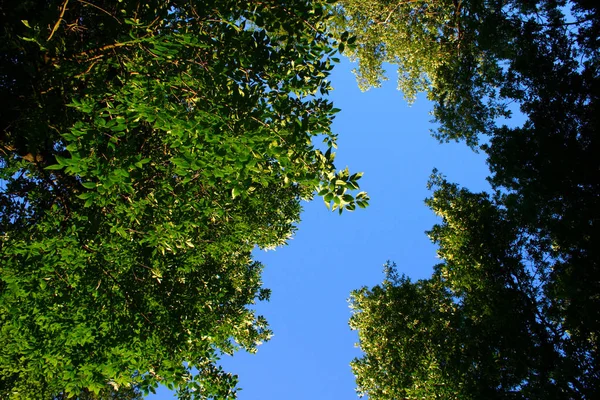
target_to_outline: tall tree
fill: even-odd
[[[334,210],[367,206],[368,197],[362,192],[353,197],[360,175],[334,169],[335,136],[329,128],[336,110],[323,96],[330,89],[327,77],[332,67],[333,46],[323,27],[328,14],[322,2],[298,1],[290,4],[273,1],[101,1],[65,0],[61,2],[5,1],[1,5],[0,76],[0,396],[13,399],[40,399],[94,396],[109,397],[124,391],[152,391],[159,383],[177,389],[181,398],[235,398],[236,377],[216,366],[218,355],[242,348],[251,352],[271,335],[265,320],[247,306],[270,295],[261,285],[261,264],[251,260],[253,247],[281,246],[293,232],[301,210],[300,199],[310,199],[317,190]],[[323,138],[324,147],[313,144]]]
[[[337,32],[348,31],[350,45],[344,47],[345,54],[359,63],[356,72],[359,85],[363,90],[380,85],[382,80],[386,79],[383,64],[390,63],[397,66],[399,88],[411,102],[419,92],[425,92],[434,105],[433,115],[438,125],[435,135],[441,140],[464,140],[471,146],[477,146],[481,134],[492,134],[495,118],[510,116],[507,105],[524,99],[514,91],[513,80],[523,84],[520,61],[532,55],[524,50],[541,49],[540,54],[557,56],[558,48],[551,48],[559,42],[564,52],[558,59],[570,59],[587,71],[584,75],[595,75],[598,61],[598,9],[595,3],[583,0],[567,1],[483,1],[479,0],[465,1],[448,0],[432,2],[424,0],[395,1],[381,0],[339,0],[337,4],[337,17],[329,22],[330,29]]]
[[[433,179],[438,188],[427,204],[443,219],[430,233],[443,260],[429,280],[412,283],[404,278],[391,279],[378,290],[357,292],[353,299],[359,312],[353,317],[367,355],[354,363],[359,388],[373,398],[415,397],[466,398],[597,398],[600,390],[598,339],[600,332],[600,255],[596,244],[600,237],[600,168],[598,134],[600,126],[600,10],[594,2],[509,1],[500,3],[479,1],[446,3],[446,18],[434,19],[444,11],[431,11],[427,2],[378,2],[369,10],[380,13],[385,5],[390,16],[380,26],[352,1],[342,1],[345,20],[338,20],[338,30],[347,20],[351,38],[350,54],[369,67],[388,60],[399,65],[401,80],[414,75],[423,81],[408,81],[414,90],[425,90],[433,101],[439,139],[463,139],[474,148],[485,134],[481,149],[487,152],[492,194],[473,194],[441,179]],[[418,32],[433,49],[428,54],[415,52],[414,64],[407,64],[395,46],[420,46],[402,32]],[[517,104],[526,121],[520,126],[509,127],[496,121],[508,103]],[[384,314],[392,327],[377,334],[367,321],[376,313]],[[370,35],[372,29],[385,30],[384,41]],[[377,80],[382,70],[358,70]],[[369,40],[378,43],[378,52],[367,51]],[[452,7],[457,11],[453,19],[449,17]],[[405,321],[420,321],[415,327]]]
[[[474,399],[594,399],[600,394],[600,372],[597,336],[593,326],[585,325],[590,320],[597,320],[597,309],[577,309],[586,318],[578,319],[565,301],[576,300],[575,291],[557,292],[557,272],[564,263],[558,252],[542,253],[537,238],[528,234],[512,216],[506,205],[484,193],[472,193],[438,177],[434,180],[437,188],[428,204],[443,220],[428,233],[439,247],[438,255],[443,261],[435,267],[431,278],[413,282],[397,273],[395,265],[386,265],[386,281],[371,289],[363,288],[352,293],[351,306],[354,311],[349,325],[358,331],[361,348],[365,354],[352,362],[359,392],[374,400],[406,398]],[[580,287],[588,286],[586,282],[579,282]]]

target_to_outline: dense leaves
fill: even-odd
[[[523,59],[530,64],[534,58],[546,57],[545,65],[555,59],[564,63],[569,71],[578,65],[585,71],[580,75],[587,80],[594,75],[598,59],[598,9],[592,1],[480,1],[400,1],[374,0],[370,1],[342,0],[337,2],[337,18],[330,21],[333,31],[347,31],[351,38],[345,54],[359,63],[356,72],[359,85],[363,90],[379,86],[385,78],[383,63],[390,63],[398,66],[398,86],[408,100],[413,100],[418,92],[424,91],[434,104],[433,116],[438,124],[435,135],[441,140],[465,140],[471,146],[477,146],[480,134],[490,134],[494,127],[494,118],[510,116],[509,104],[524,101],[522,84],[529,80],[522,64]]]
[[[443,261],[435,267],[431,278],[413,282],[397,273],[395,265],[386,265],[386,281],[371,289],[363,288],[352,293],[351,305],[354,310],[349,326],[359,331],[360,346],[365,355],[352,363],[360,394],[366,394],[372,399],[422,398],[465,399],[594,399],[600,392],[600,374],[596,324],[598,320],[597,297],[585,297],[595,289],[596,281],[579,281],[577,288],[563,285],[562,281],[570,277],[562,269],[590,268],[594,265],[572,265],[560,256],[560,252],[547,249],[539,243],[540,238],[527,233],[512,218],[507,206],[483,193],[472,193],[438,177],[435,181],[436,189],[428,204],[443,220],[428,233],[439,247],[438,255]]]
[[[413,283],[391,271],[383,285],[353,293],[354,315],[350,324],[358,331],[365,356],[353,363],[360,392],[373,399],[428,398],[593,399],[600,395],[599,343],[600,325],[600,254],[598,250],[600,218],[600,166],[598,136],[600,125],[600,55],[599,48],[600,16],[597,4],[589,2],[470,2],[447,4],[459,13],[453,18],[435,22],[427,12],[418,12],[428,4],[422,2],[390,3],[389,20],[382,28],[395,42],[379,41],[381,53],[360,53],[372,37],[367,34],[376,17],[366,17],[367,27],[355,31],[359,63],[389,61],[398,64],[402,75],[416,71],[424,81],[408,81],[415,90],[425,89],[434,103],[434,115],[439,125],[438,138],[463,139],[473,147],[487,134],[480,148],[487,153],[492,193],[473,193],[435,176],[430,184],[437,189],[427,203],[443,220],[429,232],[443,262],[435,267],[431,278]],[[414,67],[406,63],[394,46],[406,40],[403,31],[427,32],[441,53],[442,66],[430,55],[419,55]],[[496,118],[509,103],[517,105],[525,122],[508,127]],[[364,15],[352,2],[343,2],[351,31]],[[378,79],[382,71],[364,69],[362,74]],[[458,28],[447,34],[444,23]]]
[[[367,205],[368,197],[363,193],[353,196],[360,175],[336,171],[333,162],[336,137],[329,128],[336,110],[323,96],[330,89],[327,77],[332,67],[333,42],[323,31],[327,13],[321,2],[235,1],[65,1],[61,2],[3,1],[1,14],[0,69],[0,185],[0,396],[13,399],[109,397],[151,391],[160,383],[177,388],[181,398],[227,398],[235,396],[236,378],[216,365],[217,356],[241,348],[252,351],[271,335],[264,320],[247,306],[268,298],[269,292],[261,287],[261,265],[250,258],[254,246],[269,248],[283,244],[293,232],[300,213],[300,202],[317,192],[341,211]]]
[[[513,22],[498,15],[504,2],[467,2],[448,0],[432,2],[426,1],[371,1],[343,0],[338,2],[339,6],[337,19],[333,20],[333,30],[347,30],[355,42],[346,52],[352,60],[358,60],[359,66],[355,71],[361,90],[380,86],[385,77],[384,62],[398,65],[398,87],[409,101],[414,101],[418,92],[425,91],[434,104],[434,117],[442,123],[438,130],[439,138],[445,140],[466,138],[471,145],[477,142],[476,135],[489,127],[490,118],[505,114],[501,103],[496,100],[496,87],[502,71],[499,61],[505,50],[502,46],[516,34]]]

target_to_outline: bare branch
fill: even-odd
[[[60,23],[63,19],[67,6],[69,0],[65,0],[63,4],[61,12],[58,19],[53,28],[47,40],[48,41],[50,41],[58,28],[60,24]]]

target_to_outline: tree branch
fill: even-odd
[[[63,19],[66,9],[67,5],[69,0],[65,0],[63,4],[61,12],[58,19],[53,28],[47,40],[48,41],[50,41],[58,28],[60,24],[60,23]]]
[[[105,13],[110,16],[118,22],[118,23],[122,25],[122,23],[113,15],[104,9],[94,4],[88,2],[84,0],[77,0],[81,3],[85,5],[88,5],[97,9]]]

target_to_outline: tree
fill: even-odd
[[[355,72],[361,90],[380,86],[385,77],[384,63],[390,63],[398,66],[398,88],[410,102],[415,100],[417,93],[425,91],[434,104],[433,116],[440,125],[437,130],[439,140],[453,140],[466,139],[471,146],[477,145],[477,135],[488,130],[492,119],[507,115],[502,103],[497,98],[497,86],[503,72],[499,61],[507,50],[505,45],[517,34],[514,22],[505,18],[501,12],[504,2],[466,2],[451,0],[431,2],[418,0],[414,1],[372,1],[338,0],[337,18],[331,21],[333,30],[349,32],[352,44],[345,51],[352,61],[358,61],[358,67]]]
[[[600,375],[597,340],[594,335],[582,330],[582,323],[571,316],[562,293],[556,291],[556,271],[563,262],[555,254],[542,254],[537,240],[522,229],[504,204],[484,193],[473,193],[436,176],[433,183],[437,188],[428,204],[443,220],[428,233],[439,247],[438,255],[443,261],[435,267],[431,278],[412,282],[406,277],[398,275],[395,264],[386,264],[386,278],[382,285],[353,291],[351,298],[352,317],[349,325],[358,331],[361,348],[365,354],[351,363],[357,381],[359,395],[367,394],[370,399],[427,398],[454,399],[593,399],[600,393]],[[591,319],[597,315],[595,309],[579,310]],[[567,298],[576,298],[571,292]]]
[[[271,335],[265,320],[247,306],[269,297],[269,291],[261,287],[261,264],[250,259],[253,247],[267,248],[282,245],[293,232],[301,209],[300,202],[318,192],[334,210],[367,206],[367,194],[352,195],[360,175],[334,169],[335,134],[329,129],[336,110],[326,99],[333,43],[325,33],[326,7],[322,2],[300,1],[290,5],[275,1],[161,2],[64,0],[61,4],[27,0],[3,2],[1,17],[0,82],[1,127],[0,196],[0,392],[3,397],[28,399],[85,396],[108,397],[127,391],[151,392],[159,383],[178,390],[180,398],[235,398],[236,377],[216,366],[218,356],[241,348],[252,352]],[[324,146],[314,144],[323,138]]]
[[[481,134],[491,135],[496,117],[509,117],[508,104],[522,101],[521,93],[514,92],[513,80],[523,83],[519,76],[524,73],[519,62],[531,55],[523,50],[539,48],[542,55],[560,41],[572,47],[557,59],[570,59],[588,71],[581,76],[593,74],[598,61],[598,10],[595,3],[586,1],[462,1],[450,0],[431,2],[419,0],[399,1],[375,0],[369,1],[341,0],[337,3],[337,17],[329,23],[333,32],[347,31],[351,37],[343,51],[353,60],[358,61],[357,77],[359,86],[364,90],[378,86],[386,79],[383,63],[390,63],[398,66],[398,87],[411,102],[418,92],[425,92],[434,105],[433,113],[434,121],[438,123],[435,136],[442,141],[465,140],[472,148],[477,145]],[[574,21],[567,18],[563,12],[567,8]],[[576,49],[571,45],[574,40],[577,44]],[[558,55],[555,48],[551,56]]]
[[[101,389],[97,394],[89,391],[90,390],[84,390],[76,395],[77,400],[96,400],[100,399],[121,400],[141,400],[145,397],[139,387],[133,385],[129,387],[122,387],[118,388],[111,386]],[[54,397],[52,400],[62,400],[70,397],[64,392],[59,395]]]
[[[399,64],[401,76],[417,71],[432,102],[440,139],[463,139],[474,149],[483,135],[488,135],[479,149],[487,152],[492,192],[475,194],[437,177],[431,182],[437,189],[427,203],[443,220],[430,233],[443,263],[435,267],[432,278],[414,283],[392,274],[381,288],[354,293],[353,301],[357,311],[351,323],[359,332],[365,357],[353,363],[360,391],[374,398],[418,397],[463,398],[548,398],[587,399],[599,397],[600,373],[598,366],[598,335],[600,328],[600,255],[597,250],[600,197],[600,165],[598,159],[600,56],[598,41],[600,22],[598,5],[583,1],[564,2],[481,2],[455,3],[456,19],[435,20],[423,1],[389,5],[390,19],[381,27],[390,38],[407,41],[404,31],[429,33],[433,48],[440,49],[442,64],[438,66],[433,50],[428,55],[416,52],[414,64],[406,66],[391,42],[379,41],[381,52],[370,53],[360,47],[377,37],[368,35],[375,19],[360,13],[353,2],[342,2],[351,35],[356,34],[354,55],[362,63],[389,61]],[[509,127],[496,121],[506,104],[516,103],[526,120],[521,126]],[[390,326],[380,327],[381,335],[368,326],[376,314],[384,315]],[[369,21],[364,28],[354,30],[358,21]],[[446,31],[446,24],[456,25],[456,30]]]

